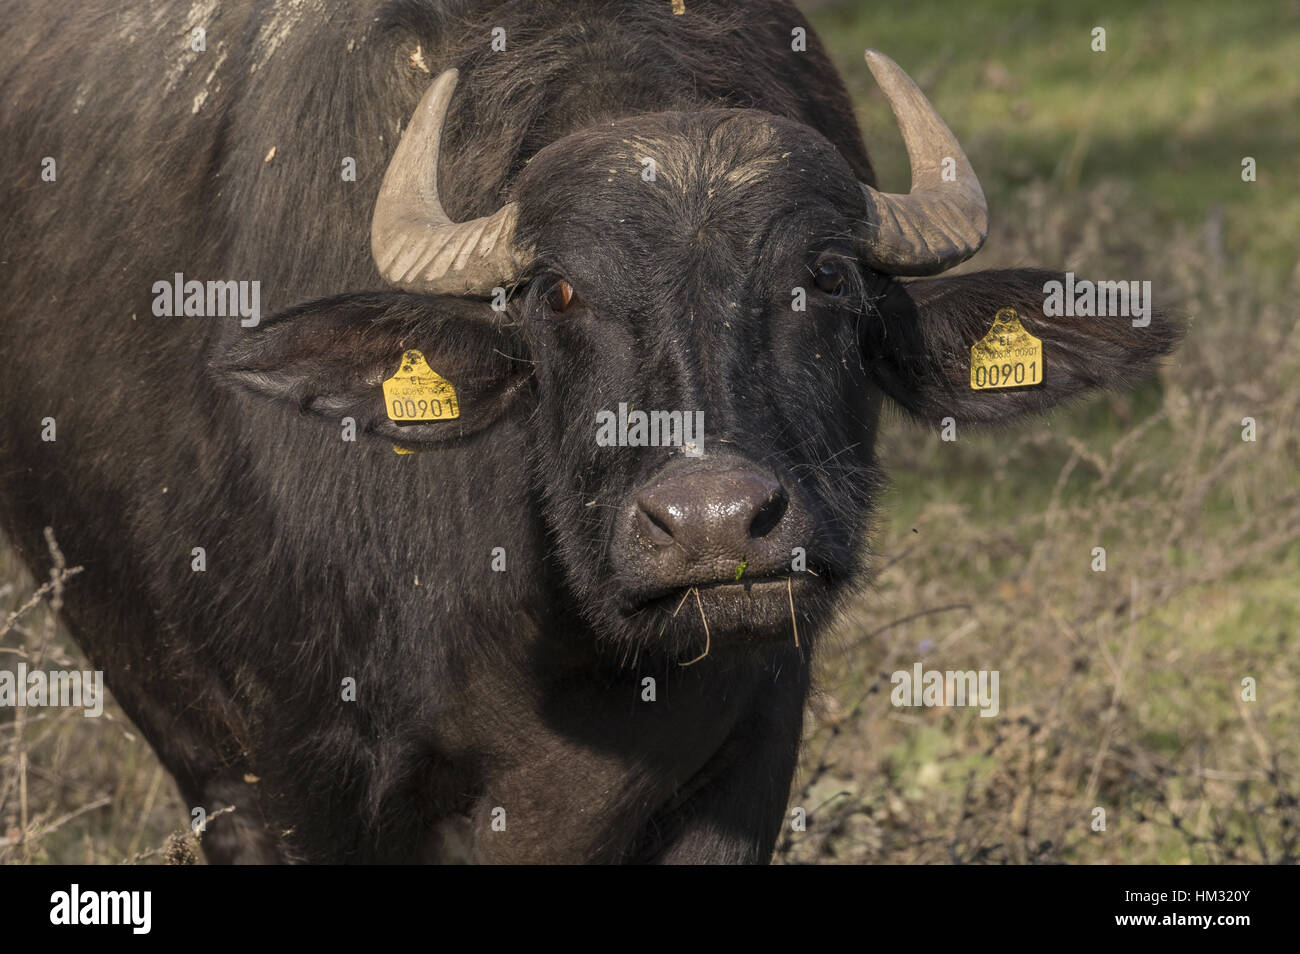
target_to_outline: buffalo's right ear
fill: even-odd
[[[263,397],[285,403],[305,413],[354,418],[360,433],[372,433],[410,447],[434,446],[467,437],[491,425],[528,391],[532,367],[518,338],[500,326],[488,302],[452,297],[431,297],[398,292],[377,292],[345,295],[303,303],[262,321],[257,327],[236,331],[211,366],[218,377]],[[461,414],[448,420],[405,424],[389,419],[382,384],[397,371],[406,350],[420,350],[431,369],[454,386]]]

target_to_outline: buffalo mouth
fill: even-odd
[[[823,615],[831,585],[826,576],[809,573],[791,574],[704,582],[667,589],[643,597],[630,607],[626,614],[657,628],[671,628],[704,635],[705,629],[714,646],[744,642],[797,642],[798,637],[808,635]]]

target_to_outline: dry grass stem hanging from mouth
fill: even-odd
[[[697,586],[690,589],[695,595],[697,606],[699,610],[704,627],[706,639],[706,645],[703,653],[699,656],[685,663],[680,664],[683,667],[690,666],[708,656],[710,651],[711,641],[707,620],[704,613]]]
[[[787,577],[787,586],[788,594],[794,638],[794,644],[796,648],[799,647],[799,640],[796,616],[795,615],[792,592],[792,582],[790,577]]]

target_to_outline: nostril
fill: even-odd
[[[787,492],[782,488],[778,487],[757,511],[751,521],[749,528],[749,536],[756,539],[764,537],[776,527],[784,515],[789,505],[789,498]]]
[[[637,505],[637,520],[640,531],[646,538],[659,545],[669,545],[675,541],[671,527],[663,520],[651,512],[643,505]]]

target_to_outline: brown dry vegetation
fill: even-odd
[[[986,265],[1041,259],[1083,264],[1100,275],[1141,274],[1175,295],[1193,327],[1185,346],[1154,385],[1135,395],[1104,397],[1081,408],[1008,433],[960,435],[956,444],[906,425],[893,428],[884,453],[897,479],[877,542],[879,574],[821,660],[823,693],[809,712],[808,751],[793,802],[811,815],[808,832],[788,834],[780,855],[788,862],[1296,862],[1300,808],[1297,631],[1300,566],[1300,337],[1295,334],[1300,268],[1273,288],[1239,262],[1230,266],[1206,229],[1180,229],[1161,259],[1141,255],[1137,243],[1150,227],[1124,189],[1108,184],[1065,201],[1042,186],[1027,189],[1006,217],[1005,242],[987,253]],[[984,719],[974,710],[897,708],[890,704],[890,673],[919,661],[929,670],[999,669],[1003,711]],[[1107,571],[1092,571],[1094,546],[1106,547]],[[1240,701],[1247,676],[1258,683],[1257,702]],[[1243,417],[1257,421],[1258,440],[1242,441]],[[1094,808],[1106,809],[1106,831],[1092,831]]]

